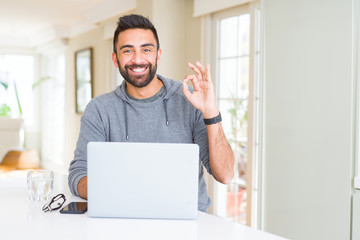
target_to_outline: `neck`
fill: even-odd
[[[160,90],[163,85],[163,82],[159,79],[158,78],[156,74],[155,74],[154,78],[147,86],[140,88],[134,86],[126,82],[126,91],[133,97],[139,99],[145,99],[153,96]]]

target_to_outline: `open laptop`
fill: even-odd
[[[199,146],[195,144],[149,143],[94,142],[90,142],[87,147],[88,165],[88,215],[92,217],[146,218],[175,219],[197,219],[198,203]]]

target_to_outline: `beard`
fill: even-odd
[[[123,69],[121,66],[118,59],[117,58],[117,62],[119,67],[119,71],[120,73],[123,77],[126,82],[136,87],[141,88],[145,87],[146,86],[153,80],[157,70],[157,61],[155,61],[154,67],[151,63],[138,65],[136,64],[129,65],[127,64]],[[148,74],[141,76],[130,76],[129,71],[130,68],[145,68],[145,67],[149,69],[149,70]],[[156,58],[157,60],[157,55]]]

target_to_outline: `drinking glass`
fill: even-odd
[[[54,176],[53,172],[50,170],[32,170],[28,171],[27,179],[28,191],[29,199],[36,202],[40,202],[49,200],[51,196],[53,188],[53,184]]]

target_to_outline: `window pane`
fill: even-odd
[[[233,59],[224,59],[219,61],[219,97],[222,98],[229,98],[236,97],[237,81],[237,70],[238,66],[237,59],[235,58]]]
[[[222,122],[225,134],[230,143],[235,142],[233,141],[242,142],[247,141],[247,122],[248,106],[247,108],[248,103],[247,99],[235,99],[225,100],[219,99],[219,108],[221,112],[223,121]]]
[[[234,177],[231,184],[227,185],[225,200],[223,195],[217,198],[219,204],[216,208],[217,215],[235,220],[242,223],[246,223],[246,199],[247,189],[246,177],[248,134],[248,126],[247,122],[250,73],[250,14],[248,13],[223,19],[218,22],[219,34],[217,38],[219,41],[217,52],[218,88],[218,96],[219,108],[223,117],[223,126],[226,137],[233,149],[235,160]]]
[[[236,111],[233,113],[234,123],[234,128],[236,128],[236,132],[235,139],[238,141],[246,141],[247,139],[247,125],[248,107],[248,103],[247,99],[234,99],[232,104],[233,108]]]
[[[219,103],[219,107],[222,117],[222,124],[224,132],[229,142],[233,141],[232,133],[232,119],[230,111],[231,107],[232,108],[230,100],[220,100]]]
[[[236,16],[220,20],[220,50],[219,48],[221,58],[226,57],[236,56],[237,52],[237,39],[238,35],[237,26],[238,17]]]
[[[227,199],[227,216],[242,224],[246,224],[246,205],[247,207],[246,200],[246,188],[243,187],[237,183],[232,183],[228,186]]]
[[[249,94],[249,57],[241,57],[243,58],[239,58],[238,65],[238,77],[237,90],[238,92],[237,97],[240,98],[247,98]]]
[[[238,26],[239,31],[238,44],[239,44],[238,53],[239,56],[248,55],[249,55],[250,33],[250,16],[249,14],[239,15],[239,28]]]
[[[0,99],[0,105],[7,104],[11,109],[11,116],[16,118],[17,117],[23,117],[25,121],[25,125],[32,125],[33,121],[33,96],[32,85],[34,81],[34,56],[14,55],[0,55],[0,81],[5,83],[9,86],[5,92],[3,86],[0,86],[2,95]],[[19,101],[18,103],[17,97],[18,95]],[[21,108],[22,114],[20,111]]]

